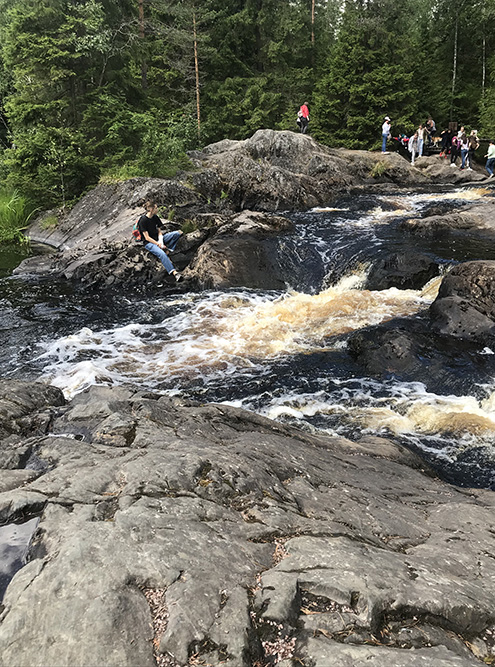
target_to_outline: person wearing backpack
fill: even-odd
[[[181,231],[170,232],[165,234],[160,238],[159,230],[163,228],[163,223],[157,214],[158,208],[156,202],[150,200],[145,203],[146,213],[139,218],[138,225],[138,229],[141,235],[141,240],[145,249],[159,259],[169,275],[173,275],[177,282],[182,281],[182,275],[177,271],[168,257],[167,252],[172,252],[175,248],[179,239],[182,235]]]

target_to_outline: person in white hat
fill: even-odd
[[[387,140],[390,136],[391,126],[391,121],[390,117],[386,116],[384,120],[384,122],[382,126],[382,154],[387,154],[386,148],[386,144]]]

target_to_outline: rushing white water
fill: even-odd
[[[232,374],[243,368],[251,369],[265,361],[281,355],[309,354],[331,348],[333,337],[401,315],[411,315],[432,302],[441,279],[436,279],[422,291],[390,289],[376,292],[356,289],[362,282],[363,276],[353,275],[343,279],[335,286],[315,295],[288,293],[276,298],[254,292],[216,293],[190,295],[187,302],[181,301],[181,311],[158,324],[136,323],[95,332],[85,327],[78,332],[49,343],[43,357],[47,360],[45,375],[69,397],[96,382],[122,383],[129,382],[153,386],[161,383],[165,377],[178,383],[184,378]]]
[[[272,418],[297,423],[307,429],[347,435],[391,434],[452,461],[467,448],[488,444],[495,452],[495,381],[488,381],[462,396],[434,394],[418,382],[402,382],[396,378],[377,380],[357,374],[346,355],[346,334],[399,317],[414,317],[427,309],[436,296],[442,278],[436,278],[419,290],[367,290],[363,288],[369,266],[383,253],[416,247],[392,227],[397,219],[419,216],[432,202],[454,200],[474,201],[491,193],[483,188],[446,192],[373,197],[357,213],[354,204],[315,209],[308,214],[295,215],[297,247],[303,253],[308,246],[324,267],[329,267],[330,273],[320,279],[320,286],[308,283],[307,288],[279,293],[248,290],[194,293],[129,304],[136,314],[124,323],[117,317],[105,326],[94,326],[88,318],[64,335],[47,337],[37,358],[31,361],[46,380],[61,388],[69,398],[93,384],[130,385],[170,394],[180,393],[204,400],[222,401],[250,409]],[[479,354],[492,355],[492,350],[486,349]],[[349,267],[342,278],[341,266]]]

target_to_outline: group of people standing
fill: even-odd
[[[411,154],[411,163],[414,164],[415,158],[423,155],[424,146],[430,146],[434,144],[434,138],[436,131],[436,125],[434,119],[429,117],[425,124],[420,124],[418,128],[412,136],[408,138],[403,135],[400,139],[401,143],[406,146]],[[387,141],[391,136],[391,119],[387,115],[382,126],[382,153],[387,155],[386,146]]]
[[[473,129],[468,135],[463,125],[458,132],[453,132],[449,129],[445,129],[440,133],[441,151],[440,155],[445,157],[450,156],[450,167],[457,167],[457,159],[461,160],[460,169],[469,171],[473,170],[475,152],[480,146],[477,130]],[[425,146],[430,146],[435,143],[436,126],[434,121],[430,116],[425,124],[421,124],[410,138],[405,137],[400,140],[406,145],[411,155],[411,164],[414,165],[416,157],[421,157]],[[487,154],[486,170],[490,178],[494,177],[495,165],[495,142],[490,142]],[[386,115],[382,128],[382,153],[386,154],[386,142],[391,136],[391,118]]]

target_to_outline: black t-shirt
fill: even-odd
[[[154,241],[158,241],[158,229],[163,227],[161,219],[155,214],[150,218],[145,214],[140,217],[138,225],[141,232],[142,239],[143,245],[149,242],[144,236],[143,232],[146,231],[149,235]]]

